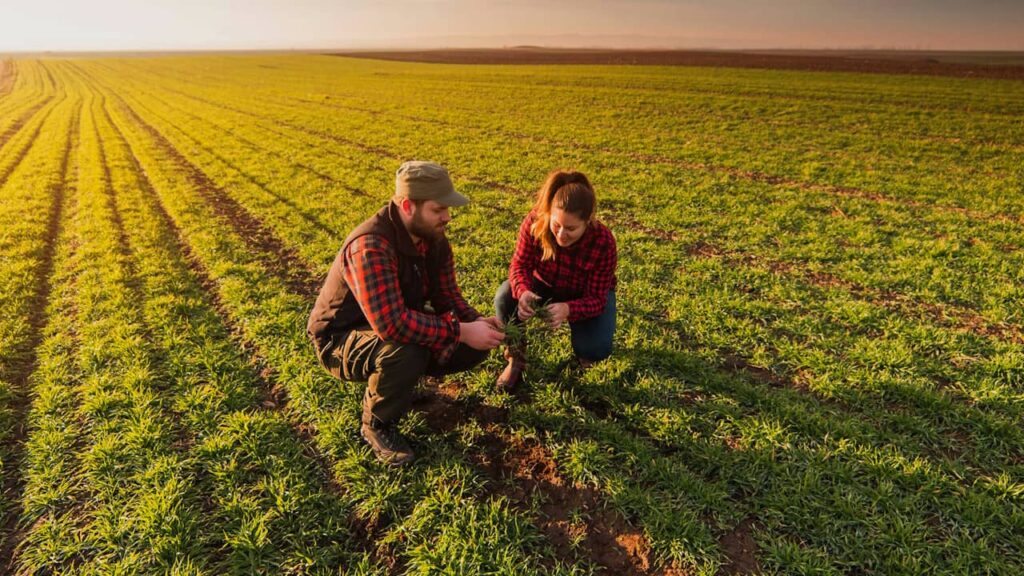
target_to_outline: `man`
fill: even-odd
[[[412,461],[416,455],[396,429],[399,421],[409,409],[416,384],[423,375],[439,376],[469,369],[481,362],[503,339],[502,324],[494,317],[485,318],[465,301],[456,283],[452,250],[443,230],[451,219],[449,209],[467,204],[469,199],[455,191],[447,171],[437,164],[412,160],[401,165],[396,174],[396,190],[391,202],[349,234],[335,259],[317,299],[306,327],[321,363],[333,376],[346,381],[368,381],[363,401],[361,433],[381,461],[398,466]]]

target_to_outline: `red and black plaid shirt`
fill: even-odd
[[[453,258],[450,253],[438,279],[424,278],[424,294],[429,293],[430,282],[438,281],[438,293],[431,303],[434,313],[416,311],[406,307],[398,279],[398,259],[395,250],[385,238],[374,234],[366,234],[352,241],[345,252],[344,279],[375,333],[384,340],[407,344],[417,344],[430,348],[439,362],[445,364],[459,342],[459,321],[470,322],[482,316],[466,302],[456,283]],[[416,247],[425,254],[427,247],[424,241]]]
[[[599,316],[604,311],[609,291],[616,287],[617,250],[614,237],[608,228],[595,220],[589,224],[583,235],[576,243],[566,248],[556,245],[553,260],[541,261],[542,251],[541,244],[532,236],[531,229],[536,216],[531,212],[524,220],[520,228],[515,252],[510,265],[509,278],[513,296],[517,299],[528,290],[536,293],[549,292],[556,301],[565,302],[569,305],[568,322],[574,322]]]

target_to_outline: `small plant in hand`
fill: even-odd
[[[535,310],[535,315],[534,317],[543,322],[545,326],[549,325],[552,317],[551,312],[548,306],[551,302],[549,298],[538,298],[531,303],[531,307]]]
[[[516,347],[521,345],[525,339],[527,327],[532,325],[539,328],[548,329],[551,318],[551,313],[548,307],[551,299],[545,298],[536,298],[531,303],[531,307],[535,310],[535,314],[530,320],[515,322],[511,321],[505,324],[504,329],[506,343],[510,346]]]

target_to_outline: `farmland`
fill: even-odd
[[[312,55],[8,60],[0,71],[0,558],[0,566],[21,574],[755,574],[1021,574],[1024,570],[1024,88],[1020,81],[745,69],[671,67],[438,65]],[[513,397],[492,391],[501,356],[436,386],[402,426],[422,457],[411,467],[393,471],[379,464],[357,434],[362,387],[334,382],[315,362],[304,326],[320,283],[347,232],[389,199],[397,165],[412,158],[442,162],[472,203],[455,211],[450,230],[462,293],[485,313],[506,272],[517,228],[545,174],[559,166],[583,170],[595,184],[601,217],[619,241],[618,329],[614,356],[585,373],[572,369],[566,330],[533,339],[525,389]]]

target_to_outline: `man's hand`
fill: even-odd
[[[490,316],[492,317],[480,318],[478,319],[490,325],[499,331],[504,332],[504,323],[496,316]]]
[[[540,300],[539,296],[531,291],[525,291],[518,300],[518,307],[517,312],[520,320],[527,321],[535,315],[535,311],[533,305]]]
[[[473,322],[460,323],[460,334],[459,341],[475,349],[484,351],[496,348],[504,338],[504,333],[498,330],[486,319],[481,318]]]
[[[547,306],[550,317],[549,316],[548,324],[552,330],[559,328],[563,322],[565,322],[569,314],[569,307],[567,303],[554,303]]]

